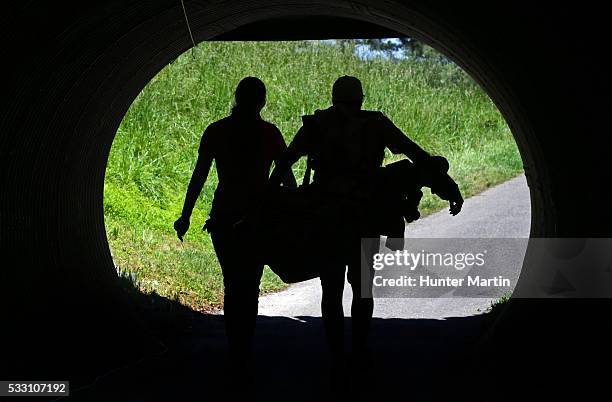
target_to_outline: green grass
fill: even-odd
[[[490,303],[490,305],[486,311],[488,313],[495,314],[505,306],[507,305],[507,304],[510,300],[512,296],[512,292],[505,292],[500,298],[495,300]]]
[[[522,164],[515,143],[505,122],[491,101],[473,81],[455,65],[433,60],[389,60],[380,58],[364,61],[355,57],[350,46],[344,50],[334,44],[317,42],[238,42],[234,43],[213,42],[199,44],[194,51],[185,53],[163,69],[141,92],[124,118],[112,147],[106,174],[104,199],[106,228],[115,263],[121,270],[135,273],[141,290],[158,292],[200,311],[222,306],[222,279],[209,236],[200,230],[206,218],[217,181],[214,171],[205,186],[191,221],[192,226],[183,244],[176,239],[172,227],[181,210],[184,194],[195,160],[201,134],[207,125],[227,115],[232,105],[234,89],[241,78],[251,75],[260,77],[267,85],[268,95],[264,118],[276,124],[289,142],[299,127],[301,115],[329,106],[332,82],[341,74],[355,75],[362,80],[366,96],[364,108],[383,111],[405,132],[429,152],[446,156],[451,164],[451,173],[467,197],[514,176],[522,171]],[[267,270],[261,287],[266,292],[283,288],[282,282]],[[420,206],[425,215],[445,206],[444,202],[427,195]],[[294,170],[298,179],[304,172],[303,160]],[[397,159],[389,154],[387,161]]]

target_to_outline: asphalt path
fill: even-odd
[[[525,176],[523,175],[487,190],[466,200],[460,214],[453,216],[445,209],[407,225],[405,233],[405,238],[527,238],[529,234],[531,213],[529,192]],[[375,300],[374,316],[382,318],[419,318],[442,319],[448,317],[465,317],[485,311],[495,299],[489,298],[455,298],[443,297],[441,298],[380,298]],[[295,317],[303,316],[320,317],[321,292],[319,279],[315,279],[293,285],[281,292],[260,297],[259,315]],[[345,314],[350,316],[350,302],[352,298],[352,292],[347,282],[344,293]],[[516,277],[521,268],[519,264],[504,266],[506,276]]]

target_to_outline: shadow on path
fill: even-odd
[[[353,373],[332,391],[331,370],[320,317],[259,317],[255,342],[255,359],[252,385],[228,381],[227,351],[222,315],[197,313],[165,299],[153,296],[172,304],[172,314],[158,314],[149,316],[151,332],[169,348],[166,352],[100,378],[93,386],[74,391],[69,400],[142,401],[207,401],[213,398],[242,396],[251,400],[308,400],[313,401],[373,398],[377,399],[402,395],[414,400],[437,399],[454,387],[450,384],[460,381],[457,373],[464,373],[472,352],[488,323],[486,315],[439,320],[423,319],[374,319],[371,334],[371,355],[368,362],[347,360],[346,373]],[[346,320],[347,339],[350,335],[350,323]]]

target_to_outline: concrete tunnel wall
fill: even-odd
[[[3,12],[4,64],[10,70],[5,79],[0,126],[0,221],[2,304],[6,332],[2,347],[9,351],[4,369],[12,377],[33,373],[96,374],[156,350],[156,344],[146,336],[119,289],[105,233],[102,203],[105,167],[113,137],[127,109],[144,85],[165,65],[192,46],[178,0],[106,1],[92,3],[31,1]],[[196,42],[224,35],[230,39],[256,39],[257,29],[271,29],[267,38],[319,38],[334,30],[333,16],[352,22],[335,36],[360,37],[370,35],[366,26],[376,26],[422,39],[454,59],[482,85],[507,119],[522,154],[532,199],[532,236],[609,236],[612,219],[610,209],[596,207],[609,204],[600,182],[611,181],[604,140],[610,131],[604,121],[604,100],[607,72],[591,57],[566,57],[567,49],[580,45],[586,54],[597,54],[603,44],[603,24],[596,23],[603,13],[560,6],[550,9],[521,0],[508,5],[486,3],[486,7],[447,0],[425,1],[240,0],[217,1],[185,1]],[[261,24],[270,20],[292,19],[303,24]],[[522,302],[521,315],[533,309],[534,303]],[[580,37],[566,30],[580,25]],[[324,16],[328,22],[310,23]],[[28,351],[15,345],[38,347]]]

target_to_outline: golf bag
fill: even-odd
[[[366,178],[363,188],[367,189],[366,196],[355,198],[339,196],[322,190],[314,184],[304,185],[295,189],[281,187],[269,191],[257,212],[250,219],[259,259],[288,284],[315,278],[328,266],[346,265],[349,254],[359,247],[359,238],[384,235],[396,239],[404,239],[405,221],[412,222],[420,217],[418,206],[423,194],[421,190],[423,186],[429,187],[440,197],[448,200],[460,196],[458,187],[448,174],[448,163],[443,157],[433,157],[427,165],[417,166],[408,160],[399,161],[380,168],[373,176]],[[396,249],[404,245],[386,243]]]

